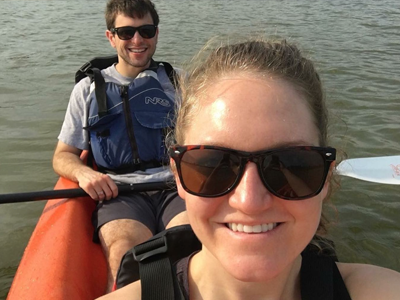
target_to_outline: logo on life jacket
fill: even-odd
[[[156,97],[153,98],[149,97],[145,97],[145,104],[149,104],[150,103],[154,105],[158,105],[157,104],[161,105],[165,107],[170,107],[171,105],[169,101],[165,99],[163,99]]]

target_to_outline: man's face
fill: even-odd
[[[130,40],[124,40],[120,39],[117,33],[112,33],[107,30],[106,34],[110,42],[111,46],[115,48],[119,57],[118,70],[124,76],[134,77],[141,71],[147,68],[150,64],[151,59],[155,52],[158,39],[158,27],[154,38],[143,38],[137,30]],[[122,14],[118,14],[115,21],[115,28],[127,26],[138,27],[144,25],[153,25],[153,21],[151,16],[148,12],[143,18],[132,18]]]

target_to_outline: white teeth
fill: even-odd
[[[253,226],[240,224],[241,223],[228,223],[228,227],[233,231],[235,232],[254,233],[258,233],[265,232],[269,231],[273,229],[277,226],[277,223],[266,223]]]
[[[247,233],[249,233],[253,232],[253,226],[244,225],[243,227],[243,231]]]
[[[130,49],[131,52],[138,53],[144,52],[146,49]]]

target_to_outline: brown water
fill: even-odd
[[[207,39],[215,35],[260,33],[285,37],[300,44],[317,63],[325,83],[330,107],[334,115],[332,145],[345,150],[349,157],[399,155],[400,103],[400,3],[396,0],[372,1],[295,1],[175,0],[155,0],[161,19],[159,43],[156,58],[169,61],[178,65],[196,52]],[[75,71],[90,58],[114,53],[104,35],[105,27],[103,13],[106,1],[88,0],[84,1],[15,0],[0,2],[0,31],[2,38],[0,48],[0,194],[52,189],[57,179],[51,168],[51,158],[73,84]],[[343,177],[341,190],[334,196],[333,203],[337,210],[337,223],[332,232],[341,260],[372,263],[400,270],[399,187],[364,182]],[[5,298],[21,256],[45,202],[0,205],[0,300]]]

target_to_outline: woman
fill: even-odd
[[[311,61],[303,57],[297,47],[284,42],[251,41],[216,48],[206,59],[198,58],[182,87],[182,104],[179,110],[175,135],[176,145],[170,148],[171,165],[174,170],[179,194],[185,201],[191,226],[202,244],[202,250],[177,264],[177,269],[184,274],[179,284],[189,300],[206,299],[329,299],[324,296],[311,296],[304,291],[314,284],[309,273],[318,270],[317,258],[308,259],[302,252],[310,243],[324,249],[319,237],[324,231],[322,208],[330,193],[332,173],[335,166],[335,149],[328,147],[327,134],[327,113],[320,79]],[[400,299],[400,273],[371,265],[336,263],[332,261],[332,281],[314,289],[332,290],[332,299]],[[109,299],[140,299],[140,284],[136,282],[109,295]]]

